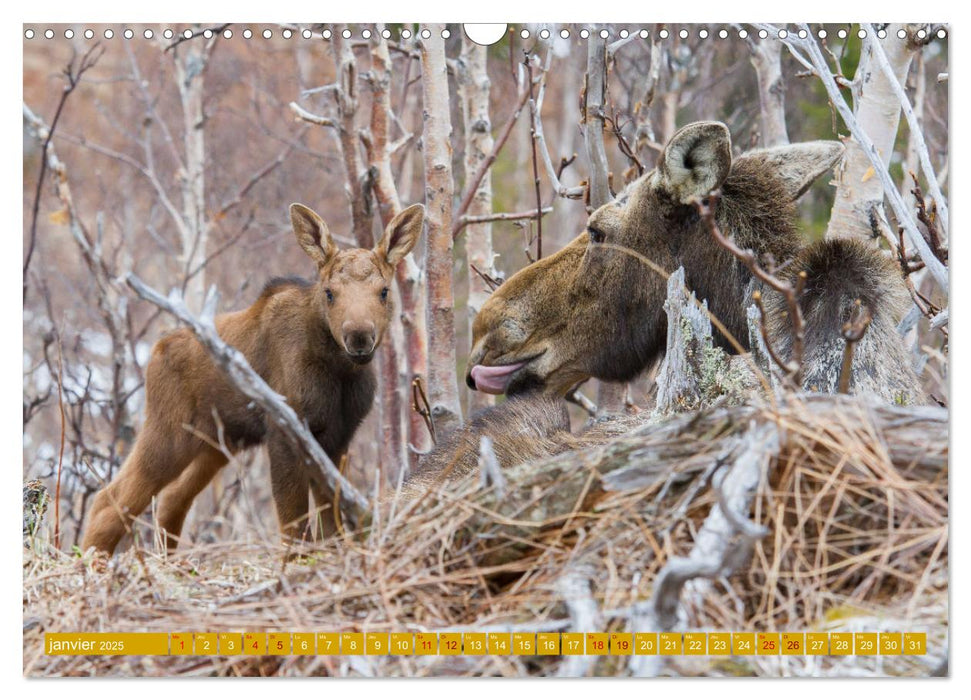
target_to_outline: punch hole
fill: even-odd
[[[305,39],[310,39],[312,36],[312,31],[308,29],[304,29],[303,31],[302,29],[301,36]]]
[[[564,29],[560,31],[560,37],[566,39],[570,37],[570,32],[568,29]]]
[[[766,30],[762,29],[763,30],[759,30],[758,35],[760,39],[767,39],[768,35],[768,33]]]
[[[600,37],[603,39],[607,39],[609,36],[609,31],[605,29],[604,29],[600,31]]]
[[[685,29],[681,29],[679,32],[679,37],[682,39],[687,39],[688,37],[688,31]]]
[[[370,39],[371,35],[371,31],[368,29],[364,29],[362,32],[362,36],[365,40]]]
[[[839,29],[837,33],[838,38],[843,39],[847,38],[848,34],[848,32],[844,29]]]
[[[720,39],[727,39],[729,35],[728,31],[726,29],[723,29],[719,30],[718,35]]]
[[[183,38],[188,40],[192,38],[193,34],[192,30],[190,29],[185,29],[182,34]]]
[[[132,29],[128,28],[129,29],[125,29],[123,34],[125,39],[129,39],[128,40],[132,39],[134,35],[134,31]]]
[[[527,39],[530,37],[530,33],[528,29],[522,29],[520,32],[520,37],[523,39]]]
[[[412,36],[412,32],[408,29],[406,28],[401,30],[401,37],[404,39],[408,39]]]
[[[346,39],[350,39],[351,37],[351,31],[348,29],[344,29],[341,33],[342,38]]]
[[[448,28],[443,28],[441,35],[443,39],[448,39],[451,35],[450,30],[446,29]]]
[[[738,36],[743,39],[747,38],[748,34],[747,30],[743,29],[739,29]]]
[[[701,29],[699,32],[699,37],[702,39],[707,39],[709,36],[709,31],[705,29]]]
[[[550,38],[551,34],[549,30],[544,28],[540,32],[540,37],[545,40]]]
[[[943,29],[939,29],[937,33],[937,37],[940,39],[945,39],[947,36],[947,32],[942,28]]]
[[[262,34],[263,38],[266,39],[270,39],[272,36],[272,31],[268,29],[265,29]]]
[[[174,37],[174,33],[172,29],[168,28],[163,31],[163,37],[167,39],[171,39]]]
[[[621,39],[626,39],[630,36],[630,32],[625,28],[620,30],[619,35]]]
[[[74,36],[74,31],[71,29],[66,29],[64,33],[65,38],[68,39],[72,39]]]
[[[332,36],[332,31],[329,29],[324,29],[321,33],[322,38],[329,40]]]
[[[223,31],[223,37],[226,39],[231,39],[233,36],[233,32],[229,29],[227,29]]]
[[[84,32],[84,37],[89,40],[93,38],[94,36],[94,31],[90,29],[86,29]]]
[[[580,30],[579,35],[581,39],[587,39],[589,36],[589,30],[588,30],[584,28]]]
[[[383,29],[381,33],[382,38],[386,39],[390,39],[391,37],[391,31],[387,29]]]
[[[243,30],[242,34],[243,38],[247,39],[251,38],[253,34],[251,30],[248,28]]]
[[[658,35],[661,39],[667,39],[669,36],[669,31],[666,29],[661,29]]]
[[[862,29],[858,30],[857,34],[860,39],[863,39],[867,37],[867,33],[865,29]]]
[[[820,29],[817,34],[818,38],[823,39],[827,38],[827,33],[825,29]]]
[[[113,30],[109,28],[104,31],[104,38],[109,40],[113,38],[114,34]]]
[[[646,29],[642,29],[639,31],[639,35],[641,39],[647,39],[649,35],[649,31]]]
[[[25,30],[24,35],[26,39],[33,39],[35,35],[34,30],[32,29],[29,29]]]
[[[900,29],[897,33],[897,38],[902,39],[906,38],[906,32],[904,29]]]
[[[778,38],[780,39],[784,39],[788,37],[788,31],[784,29],[780,29],[778,33]]]

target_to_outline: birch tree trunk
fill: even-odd
[[[459,64],[459,81],[464,120],[464,175],[467,184],[491,153],[494,143],[492,135],[489,107],[490,85],[486,67],[487,47],[476,44],[463,34],[463,46]],[[469,286],[467,305],[468,336],[472,338],[472,328],[475,317],[489,296],[490,290],[483,279],[473,271],[472,266],[492,277],[497,277],[494,265],[491,222],[469,224],[465,230],[465,240]],[[471,216],[492,214],[492,197],[491,170],[485,174],[466,212]],[[494,396],[483,392],[471,391],[468,395],[467,411],[469,415],[476,411],[494,404]]]
[[[373,248],[372,219],[367,205],[368,197],[363,185],[366,171],[359,147],[359,139],[356,126],[357,96],[357,64],[350,43],[341,36],[345,25],[335,25],[331,45],[337,70],[337,84],[336,97],[338,108],[337,125],[340,149],[345,168],[347,184],[347,193],[351,208],[353,233],[358,246],[364,248]]]
[[[362,134],[382,226],[386,227],[402,209],[392,173],[389,141],[392,116],[390,103],[391,61],[386,40],[380,36],[384,25],[377,25],[370,47],[371,69],[367,77],[372,93],[371,117],[369,129]],[[393,316],[380,356],[381,388],[380,416],[382,435],[379,445],[385,477],[396,484],[399,471],[408,465],[403,424],[405,405],[402,399],[408,385],[407,372],[401,377],[403,333],[400,316]]]
[[[590,207],[596,209],[612,200],[609,185],[609,168],[604,141],[604,113],[607,87],[606,42],[600,37],[599,32],[591,30],[588,45],[584,115],[584,126],[585,148],[589,166]],[[626,390],[626,384],[600,382],[597,403],[602,410],[614,411],[623,407]]]
[[[207,41],[200,38],[182,43],[174,51],[174,67],[183,111],[184,133],[183,137],[184,155],[183,169],[178,173],[182,199],[182,217],[185,225],[179,227],[181,248],[180,262],[185,278],[182,290],[189,309],[197,310],[201,308],[205,295],[205,272],[202,268],[206,257],[208,230],[205,202],[205,147],[204,76],[211,50],[216,39],[215,35]]]
[[[449,93],[444,41],[441,35],[444,24],[429,24],[430,37],[420,42],[424,129],[422,139],[425,179],[427,241],[425,263],[427,279],[428,303],[426,312],[428,335],[428,394],[437,434],[442,437],[461,423],[461,412],[457,388],[452,267],[453,263],[452,218],[453,181],[451,166],[451,130]]]
[[[854,114],[861,128],[870,138],[885,163],[889,165],[899,125],[901,106],[886,75],[874,61],[872,55],[872,42],[880,41],[898,81],[904,81],[915,51],[911,38],[920,25],[903,25],[893,24],[886,27],[886,38],[882,40],[869,36],[865,39],[854,81]],[[869,239],[872,235],[871,214],[875,207],[880,207],[884,199],[883,186],[879,178],[875,177],[869,158],[854,138],[846,141],[846,154],[837,173],[838,183],[834,206],[826,233],[826,238],[856,238]],[[909,34],[906,40],[899,39],[896,34],[902,27]]]
[[[785,118],[785,95],[786,87],[781,68],[781,59],[783,43],[773,37],[756,42],[752,40],[749,44],[751,52],[751,61],[756,71],[759,91],[762,147],[771,147],[788,144],[789,140]]]

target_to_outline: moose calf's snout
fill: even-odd
[[[374,322],[349,322],[345,321],[342,325],[342,336],[344,345],[347,352],[352,358],[369,358],[374,349],[376,333],[376,328]]]

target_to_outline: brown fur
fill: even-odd
[[[406,494],[420,491],[434,483],[454,480],[473,472],[478,466],[481,437],[490,437],[500,467],[505,468],[547,455],[574,449],[577,441],[570,432],[570,424],[565,401],[556,397],[541,395],[529,395],[520,397],[513,397],[501,404],[484,409],[476,414],[460,428],[453,431],[423,458],[418,468],[406,481]]]
[[[812,261],[809,299],[828,297],[831,286],[841,280],[838,305],[807,303],[807,380],[807,386],[830,387],[834,352],[842,349],[841,324],[847,304],[862,294],[881,307],[871,342],[859,345],[853,390],[869,391],[887,375],[872,369],[884,363],[914,392],[916,382],[899,338],[888,330],[899,312],[900,282],[875,249],[833,241],[805,248],[795,227],[795,200],[843,154],[841,143],[816,142],[751,152],[732,161],[729,133],[723,124],[704,121],[681,129],[666,147],[657,169],[644,175],[615,200],[592,213],[585,232],[559,252],[524,268],[495,291],[475,319],[467,382],[473,389],[472,366],[526,364],[512,374],[505,389],[511,394],[537,388],[562,395],[578,382],[589,377],[627,382],[659,359],[665,350],[667,318],[662,305],[666,297],[665,276],[683,265],[687,286],[698,295],[744,349],[749,349],[745,310],[750,303],[754,280],[748,268],[715,243],[691,201],[717,188],[722,191],[715,218],[720,228],[742,247],[754,249],[766,265],[770,260],[791,270]],[[736,350],[721,333],[715,332],[715,342],[732,353]],[[877,288],[891,290],[884,298],[869,291]],[[861,284],[855,289],[847,286],[852,279]]]
[[[337,250],[321,217],[300,204],[290,207],[295,237],[319,268],[316,283],[291,279],[270,281],[252,307],[216,317],[216,327],[222,339],[242,353],[256,372],[281,395],[305,422],[332,460],[338,462],[373,402],[375,378],[369,363],[384,334],[393,312],[388,292],[396,265],[416,243],[423,226],[423,208],[418,204],[402,212],[389,224],[380,243],[373,249]],[[272,490],[282,530],[291,537],[301,536],[307,527],[310,482],[289,441],[266,420],[265,413],[232,387],[189,330],[180,328],[157,341],[146,371],[146,421],[122,470],[94,501],[82,546],[111,553],[127,529],[128,522],[145,510],[154,496],[159,495],[158,517],[170,548],[175,548],[190,504],[228,460],[216,447],[221,435],[232,452],[265,443],[269,452]],[[332,503],[331,494],[313,493],[318,508]]]

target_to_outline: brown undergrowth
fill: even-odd
[[[24,550],[24,673],[31,676],[127,675],[353,675],[402,676],[553,675],[566,672],[567,657],[47,657],[41,651],[44,631],[633,631],[635,609],[651,599],[654,579],[672,556],[687,556],[717,498],[717,473],[730,465],[740,438],[761,424],[780,436],[752,500],[750,519],[769,530],[739,570],[726,576],[688,582],[681,595],[684,630],[781,631],[915,631],[928,633],[928,655],[921,657],[662,657],[653,672],[665,675],[927,675],[940,669],[948,653],[948,412],[943,408],[879,406],[848,397],[797,396],[780,405],[721,406],[663,419],[640,415],[592,426],[585,436],[593,446],[506,470],[504,483],[481,488],[477,474],[406,500],[386,493],[368,529],[304,548],[296,558],[275,542],[252,541],[186,546],[172,556],[152,547],[122,552],[101,572],[90,558],[54,551],[43,529]],[[635,666],[624,657],[594,657],[572,671],[596,675],[629,675]],[[567,578],[585,584],[565,594]],[[592,618],[599,629],[578,629]]]

